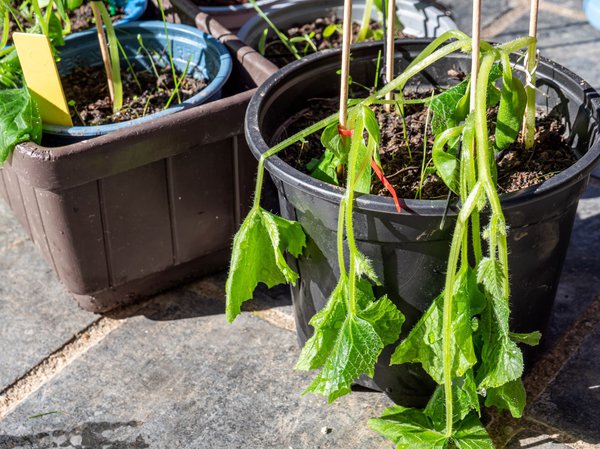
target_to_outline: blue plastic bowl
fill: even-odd
[[[600,0],[584,0],[583,4],[583,8],[587,18],[591,25],[600,30]]]
[[[120,123],[92,126],[77,126],[69,127],[53,125],[43,125],[44,133],[54,140],[74,142],[106,134],[117,130],[147,122],[175,112],[221,98],[221,89],[231,73],[232,60],[225,46],[211,36],[195,28],[184,25],[168,24],[169,39],[171,43],[174,63],[181,74],[190,60],[188,75],[207,80],[209,84],[197,94],[185,101],[160,112]],[[157,65],[165,66],[169,63],[166,50],[166,39],[163,22],[159,21],[129,22],[116,28],[117,36],[131,63],[140,65],[150,70],[151,64],[146,56],[138,52],[140,47],[137,36],[141,35],[145,47],[150,50],[155,50],[164,56],[159,60],[154,60]],[[85,66],[101,66],[102,62],[96,34],[77,33],[65,38],[65,46],[60,48],[61,60],[58,65],[59,71],[62,75],[68,74],[74,67]]]

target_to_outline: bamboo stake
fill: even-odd
[[[113,105],[115,100],[114,85],[112,75],[112,65],[111,67],[109,52],[103,27],[102,19],[96,1],[91,1],[91,6],[95,22],[96,22],[96,28],[101,54],[105,69],[109,91],[110,98]]]
[[[534,43],[529,46],[527,53],[526,68],[528,75],[528,85],[526,86],[527,98],[527,103],[523,126],[523,138],[526,150],[533,148],[535,135],[535,111],[536,107],[535,94],[535,89],[536,77],[534,72],[537,58],[537,43]],[[529,36],[533,37],[537,37],[538,20],[539,4],[539,0],[531,0],[530,13]]]
[[[475,89],[477,82],[480,58],[481,12],[481,0],[474,0],[473,3],[472,30],[472,55],[471,74],[470,105],[470,113],[475,109],[476,100]]]
[[[395,49],[394,45],[395,35],[394,30],[395,8],[395,0],[387,0],[386,6],[387,6],[386,55],[386,67],[385,80],[388,84],[394,77],[394,61]],[[393,100],[393,92],[388,92],[385,97],[386,100]],[[391,104],[385,104],[385,112],[391,112]]]
[[[340,102],[339,124],[341,128],[346,129],[347,125],[347,102],[349,91],[349,79],[350,57],[350,48],[352,36],[352,0],[345,0],[344,5],[343,30],[342,56],[341,73]]]

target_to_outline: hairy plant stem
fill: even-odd
[[[340,270],[340,276],[342,277],[347,275],[344,258],[344,226],[345,222],[346,200],[345,196],[340,203],[338,216],[337,235],[337,242],[338,262]]]
[[[351,315],[355,315],[356,311],[356,253],[358,250],[356,246],[353,224],[354,189],[356,185],[357,165],[358,152],[364,131],[364,122],[360,112],[355,119],[354,128],[354,133],[349,153],[348,160],[347,186],[346,193],[346,237],[348,245],[349,255],[349,267],[348,308]]]
[[[443,346],[443,366],[444,388],[446,407],[446,437],[451,438],[453,430],[453,402],[452,379],[452,309],[456,278],[456,274],[458,262],[461,251],[461,246],[465,233],[467,230],[466,226],[469,218],[472,212],[476,207],[481,195],[481,184],[478,182],[472,190],[459,213],[452,240],[448,262],[445,283],[443,309],[443,328],[442,332]]]

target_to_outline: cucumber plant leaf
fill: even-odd
[[[509,325],[509,307],[508,294],[504,286],[504,272],[501,264],[497,259],[485,258],[480,261],[477,271],[477,279],[483,285],[488,297],[491,301],[491,309],[487,309],[482,315],[481,324],[483,340],[482,357],[482,364],[477,375],[479,386],[483,388],[499,387],[509,382],[520,378],[523,372],[523,356],[516,343],[510,338]]]
[[[375,364],[384,346],[393,343],[399,336],[404,317],[392,302],[385,296],[376,301],[370,283],[362,279],[356,279],[358,312],[353,314],[347,309],[349,280],[347,276],[342,276],[328,301],[326,307],[313,316],[310,323],[314,328],[314,335],[306,342],[295,368],[301,370],[323,368],[304,393],[311,392],[327,396],[329,403],[350,392],[351,383],[363,374],[373,377]]]
[[[325,127],[321,135],[321,142],[324,148],[332,152],[341,164],[346,164],[350,147],[350,139],[341,136],[339,130],[337,121]]]
[[[518,418],[522,417],[526,402],[526,392],[522,381],[520,378],[504,384],[500,387],[487,389],[486,392],[485,406],[488,407],[494,406],[499,409],[509,411],[513,417]]]
[[[36,103],[32,98],[27,87],[15,89],[0,89],[0,165],[4,162],[17,144],[29,140],[40,143],[42,135],[42,123]]]
[[[457,449],[495,449],[494,445],[487,432],[476,415],[471,414],[457,425],[457,427],[453,433],[452,441]]]
[[[463,126],[456,126],[441,133],[435,141],[432,150],[432,159],[437,173],[449,189],[458,194],[460,188],[459,184],[460,166],[458,156],[454,148],[458,138],[464,128]],[[449,150],[446,152],[445,148],[448,144]]]
[[[521,343],[530,346],[535,346],[539,345],[542,335],[539,331],[528,333],[514,333],[512,332],[509,334],[511,339],[517,343]]]
[[[504,71],[501,95],[496,124],[495,137],[495,146],[497,152],[506,148],[516,140],[520,132],[523,121],[523,115],[525,111],[527,99],[527,95],[521,80],[512,75],[512,70]]]
[[[439,384],[443,384],[443,311],[444,294],[442,293],[436,299],[404,340],[399,344],[391,358],[391,364],[414,363],[420,363],[428,374]],[[452,340],[452,377],[462,377],[477,362],[472,337],[472,316],[471,307],[472,297],[478,293],[472,290],[472,285],[469,281],[469,270],[462,270],[458,275],[454,294],[452,312],[453,331]]]
[[[394,406],[385,410],[381,417],[375,418],[369,420],[369,427],[378,432],[395,444],[397,449],[444,449],[447,445],[448,441],[443,426],[434,426],[429,417],[420,410],[398,406]]]
[[[260,208],[253,208],[244,221],[234,240],[230,268],[226,286],[226,318],[231,323],[240,312],[242,303],[252,298],[254,290],[260,281],[270,287],[283,283],[294,283],[299,276],[287,263],[283,254],[287,251],[297,258],[306,245],[306,237],[299,223],[290,221],[272,214]]]
[[[453,401],[453,422],[456,423],[463,420],[472,411],[476,411],[479,415],[480,411],[479,400],[475,380],[471,369],[463,377],[453,379],[452,383]],[[437,387],[423,412],[433,421],[435,427],[442,427],[445,425],[446,413],[446,408],[444,388],[442,385]]]
[[[446,435],[443,425],[435,425],[427,415],[420,410],[396,406],[386,410],[381,417],[369,420],[369,427],[395,443],[397,449],[444,449],[454,447],[461,449],[494,449],[492,441],[476,415],[471,414],[458,424],[450,437]]]
[[[337,168],[341,163],[334,153],[328,149],[325,150],[319,159],[312,159],[306,166],[307,169],[312,177],[319,180],[336,185],[339,185],[337,173]]]
[[[466,79],[436,96],[430,103],[430,107],[432,111],[431,128],[436,137],[446,130],[454,127],[460,124],[466,117],[469,111],[469,95],[467,91],[469,84],[469,79]],[[495,87],[495,83],[503,73],[500,64],[494,64],[489,76],[487,96],[487,103],[489,107],[495,106],[500,99],[500,91]]]

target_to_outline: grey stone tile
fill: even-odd
[[[391,445],[367,428],[367,419],[381,413],[390,403],[383,394],[375,393],[355,393],[327,406],[325,398],[309,395],[302,397],[301,392],[309,383],[312,375],[294,372],[292,368],[298,353],[294,333],[276,327],[245,313],[231,326],[225,323],[221,298],[204,297],[189,289],[160,296],[142,315],[130,319],[19,406],[0,423],[0,446],[3,438],[13,448],[40,448],[67,443],[76,448],[155,448],[238,449],[291,448],[296,449],[369,447],[390,449]],[[61,411],[32,420],[29,416],[46,411]]]
[[[472,1],[468,0],[442,0],[437,2],[450,11],[453,19],[457,24],[459,29],[470,33],[472,24]],[[488,25],[505,12],[509,10],[519,2],[516,0],[483,0],[482,5],[482,27]]]
[[[598,253],[600,245],[600,185],[590,185],[580,201],[568,252],[563,269],[550,324],[544,338],[547,345],[552,345],[568,328],[589,305],[594,298],[600,293],[600,257]]]
[[[95,315],[85,312],[78,308],[73,300],[66,292],[57,279],[53,271],[45,262],[31,241],[6,250],[0,254],[0,272],[2,276],[0,289],[0,391],[61,346],[74,334],[97,318]],[[0,210],[0,224],[7,219],[4,210]]]
[[[23,241],[28,239],[27,233],[22,228],[14,217],[10,209],[4,200],[0,198],[0,258],[3,250],[7,249],[16,243],[20,245]]]
[[[593,447],[600,447],[599,407],[600,399],[600,360],[598,356],[600,352],[600,325],[582,344],[578,351],[573,357],[562,369],[555,380],[536,403],[532,404],[529,415],[571,435],[576,439]]]
[[[554,437],[549,435],[541,434],[531,431],[527,431],[514,438],[506,447],[506,449],[569,449],[566,445],[556,441]]]

